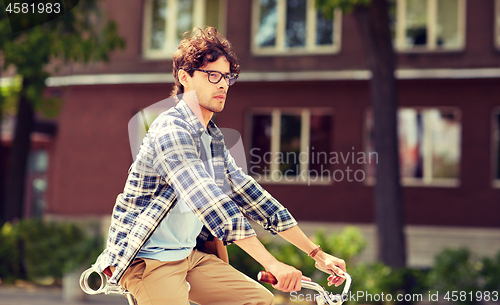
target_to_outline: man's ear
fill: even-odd
[[[182,69],[181,68],[178,72],[178,77],[180,82],[185,88],[188,87],[189,87],[191,77],[188,72]]]

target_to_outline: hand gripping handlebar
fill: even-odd
[[[325,288],[315,282],[303,280],[301,282],[301,287],[314,290],[319,293],[319,297],[315,298],[318,305],[322,305],[326,304],[331,305],[342,305],[344,301],[348,299],[350,288],[351,288],[352,280],[351,276],[347,273],[345,271],[343,275],[334,274],[339,277],[345,278],[345,282],[344,287],[342,294],[338,294],[334,295],[327,292]],[[260,271],[257,277],[258,281],[269,283],[273,285],[279,283],[274,275],[269,272],[265,271]]]

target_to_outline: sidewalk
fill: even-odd
[[[0,285],[0,305],[81,305],[128,305],[127,299],[123,296],[117,295],[86,295],[86,299],[82,301],[67,301],[62,299],[62,289],[58,287],[44,287],[36,286],[18,287],[11,285]],[[283,296],[276,296],[276,305],[293,304],[297,305],[302,304],[314,304],[316,303],[300,302],[287,302]]]
[[[128,303],[124,296],[114,295],[87,295],[85,300],[79,301],[65,301],[62,297],[62,289],[57,287],[38,287],[33,286],[23,287],[18,287],[10,285],[0,285],[0,305],[58,305],[62,304],[67,305],[127,305]]]

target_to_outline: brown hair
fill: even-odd
[[[177,50],[173,53],[173,74],[175,81],[174,87],[170,96],[175,97],[180,94],[184,93],[184,87],[180,82],[178,76],[179,69],[185,70],[192,77],[195,69],[202,67],[211,62],[218,60],[220,56],[225,56],[229,63],[231,73],[240,73],[240,67],[236,56],[229,41],[213,27],[207,27],[204,31],[196,27],[191,33],[187,32],[183,34],[183,39],[180,43]]]

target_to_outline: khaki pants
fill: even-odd
[[[179,261],[165,262],[148,259],[136,259],[126,271],[119,284],[132,293],[140,305],[188,305],[190,301],[204,305],[214,304],[221,305],[227,304],[242,305],[274,305],[274,296],[260,284],[235,269],[214,255],[194,250],[187,258]],[[188,292],[188,281],[191,287]]]

